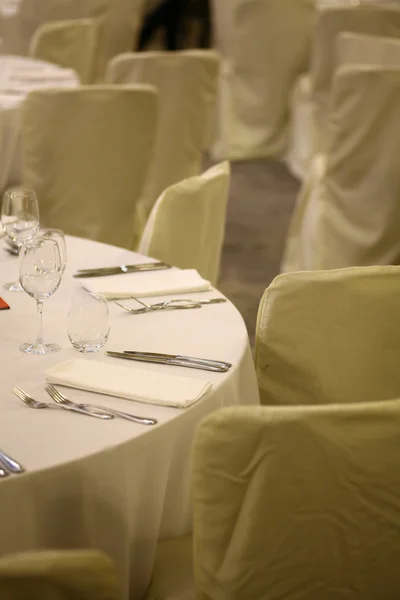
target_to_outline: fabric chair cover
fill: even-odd
[[[196,268],[201,276],[215,285],[218,280],[221,254],[223,245],[230,176],[230,167],[227,161],[211,168],[202,175],[185,180],[168,188],[157,201],[147,223],[139,248],[139,252],[181,268]]]
[[[347,32],[341,32],[337,38],[336,53],[336,68],[350,64],[363,65],[390,66],[400,68],[400,38],[394,38],[371,35],[366,35]]]
[[[293,84],[297,77],[307,69],[311,46],[315,12],[315,0],[212,0],[214,35],[214,43],[222,58],[222,64],[216,127],[216,141],[211,150],[214,158],[247,159],[251,158],[282,155],[286,149],[289,99]]]
[[[327,153],[318,157],[313,164],[308,180],[302,189],[290,224],[281,271],[309,270],[385,264],[400,264],[400,239],[398,233],[400,225],[400,172],[398,168],[398,140],[400,136],[400,68],[349,65],[338,68],[333,87],[331,108],[328,117]]]
[[[119,600],[120,592],[113,563],[108,557],[100,552],[92,550],[55,550],[53,551],[44,551],[30,552],[7,556],[0,558],[0,597],[4,600]]]
[[[104,16],[100,33],[99,53],[97,59],[95,78],[97,82],[104,81],[107,65],[112,58],[123,53],[130,52],[136,47],[140,28],[142,22],[146,4],[146,0],[108,0],[107,10]]]
[[[24,103],[22,113],[22,141],[23,181],[26,186],[35,190],[39,199],[41,226],[59,228],[66,233],[132,249],[134,241],[133,219],[135,204],[141,193],[151,157],[155,137],[157,112],[157,92],[153,87],[144,86],[92,86],[71,90],[46,90],[31,92]]]
[[[103,81],[107,64],[110,59],[120,53],[130,51],[136,46],[138,34],[143,15],[146,0],[43,0],[39,2],[31,0],[22,0],[15,17],[6,19],[6,27],[1,28],[2,46],[2,51],[11,54],[27,55],[33,37],[40,26],[50,22],[90,18],[99,20],[99,29],[98,42],[93,75],[95,81]]]
[[[400,415],[400,399],[383,402],[324,406],[228,408],[215,412],[204,420],[198,430],[193,450],[194,560],[195,593],[186,587],[192,568],[186,562],[184,540],[167,541],[159,543],[152,583],[146,600],[342,600],[351,598],[397,600],[400,593],[400,580],[398,575],[400,520],[400,496],[398,426]],[[172,582],[174,576],[176,582],[174,592]]]
[[[283,405],[372,401],[400,396],[400,370],[397,365],[400,348],[400,309],[397,292],[400,287],[400,267],[389,267],[353,268],[325,271],[290,273],[278,276],[266,290],[260,304],[257,322],[255,362],[260,391],[261,404],[279,404]]]
[[[312,57],[310,74],[301,76],[296,83],[292,97],[292,118],[290,132],[290,145],[286,160],[288,166],[292,173],[303,179],[307,174],[313,154],[326,149],[326,122],[329,106],[332,82],[337,62],[336,44],[339,33],[344,31],[400,38],[400,6],[385,4],[366,4],[354,5],[342,3],[343,4],[327,6],[318,11]],[[369,64],[376,64],[374,60]]]
[[[82,19],[80,20],[67,20],[47,23],[41,26],[36,32],[31,43],[29,55],[33,58],[57,64],[63,67],[74,69],[80,79],[81,83],[89,83],[93,77],[94,62],[97,49],[99,23],[92,19]]]
[[[210,140],[211,120],[215,107],[219,66],[219,57],[214,51],[202,50],[177,52],[150,52],[121,55],[112,60],[108,67],[106,79],[111,83],[147,83],[155,86],[159,93],[159,120],[153,157],[147,180],[140,203],[140,210],[143,227],[158,197],[167,187],[183,179],[201,174],[204,154]]]

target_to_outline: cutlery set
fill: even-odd
[[[130,413],[109,408],[101,405],[85,403],[77,403],[70,400],[65,396],[53,385],[49,384],[44,388],[54,402],[48,402],[37,401],[18,386],[13,388],[13,393],[29,407],[33,409],[53,409],[66,410],[102,420],[111,420],[116,417],[140,424],[152,426],[157,424],[157,419],[138,416]],[[223,361],[180,355],[151,352],[127,351],[107,351],[108,356],[121,359],[192,368],[221,373],[227,372],[233,364]],[[143,306],[137,310],[115,300],[116,304],[126,311],[132,314],[142,314],[162,310],[202,308],[201,306],[228,302],[225,298],[219,297],[201,300],[183,299],[175,299],[149,304],[132,296],[130,297]],[[148,263],[129,265],[120,265],[116,267],[105,267],[79,270],[73,277],[79,278],[96,277],[170,269],[171,266],[163,262]],[[11,473],[21,473],[25,470],[19,463],[0,451],[0,478],[5,477]],[[19,254],[19,248],[10,243],[4,249],[11,254],[15,255]]]

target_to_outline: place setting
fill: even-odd
[[[212,286],[193,269],[177,269],[161,261],[152,261],[132,264],[79,269],[73,276],[81,287],[72,293],[67,316],[67,335],[70,343],[83,357],[64,361],[44,370],[44,390],[49,397],[47,402],[17,384],[11,391],[27,407],[35,410],[56,409],[96,419],[98,423],[121,419],[143,426],[156,426],[159,420],[151,415],[143,416],[135,414],[129,408],[121,410],[79,397],[79,391],[152,405],[183,409],[188,408],[211,392],[213,382],[178,374],[140,369],[139,363],[207,371],[211,373],[227,373],[233,364],[226,361],[175,353],[142,351],[128,348],[122,350],[115,348],[105,351],[104,358],[124,360],[125,365],[82,358],[99,352],[107,343],[112,325],[109,304],[116,305],[127,314],[139,315],[193,309],[227,303],[227,299],[221,296],[206,298],[174,298],[180,294],[195,295],[200,292],[213,292]],[[61,351],[61,345],[44,340],[42,323],[43,301],[57,293],[67,265],[67,249],[64,233],[57,229],[40,228],[39,207],[35,192],[22,188],[13,188],[4,195],[1,216],[2,227],[4,232],[3,251],[19,261],[19,280],[3,285],[8,292],[24,292],[37,301],[38,331],[36,341],[23,343],[19,349],[26,354],[45,355]],[[0,476],[5,477],[11,472],[3,468]],[[158,298],[169,295],[173,297],[159,302]],[[128,301],[134,302],[139,308],[126,305]]]

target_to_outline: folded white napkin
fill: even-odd
[[[146,297],[167,295],[202,291],[212,289],[210,282],[202,278],[196,270],[166,269],[168,270],[151,271],[143,272],[92,278],[83,278],[80,280],[83,286],[91,293],[102,295],[109,299],[127,298],[132,296],[139,297]]]
[[[51,383],[142,402],[180,408],[185,408],[201,399],[212,387],[211,383],[189,377],[185,377],[149,371],[138,368],[132,360],[131,366],[113,365],[92,360],[74,359],[59,364],[45,371],[46,380]]]

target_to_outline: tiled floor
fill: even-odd
[[[222,292],[228,296],[240,311],[246,323],[252,345],[253,344],[258,304],[265,289],[278,273],[283,250],[286,232],[299,188],[299,184],[288,172],[283,164],[270,160],[255,160],[243,162],[232,163],[232,176],[230,197],[228,207],[226,234],[222,260],[221,279],[219,286]]]

